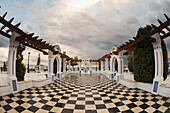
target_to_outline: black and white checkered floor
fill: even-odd
[[[16,112],[23,113],[114,113],[118,112],[129,113],[139,113],[137,112],[144,113],[148,112],[151,113],[170,113],[170,98],[159,96],[154,95],[148,92],[142,90],[129,88],[125,86],[118,84],[114,81],[110,80],[106,77],[102,75],[70,75],[60,80],[58,80],[54,83],[45,86],[40,88],[32,88],[19,92],[15,94],[11,94],[6,96],[0,97],[0,113],[18,113]]]

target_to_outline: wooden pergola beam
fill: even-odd
[[[47,52],[42,50],[38,48],[33,45],[28,44],[30,43],[21,42],[20,43],[29,47],[35,49],[44,53],[45,54],[49,54]],[[10,37],[12,36],[2,31],[0,31],[0,34],[8,38],[12,38]]]
[[[133,47],[132,49],[130,49],[123,54],[126,55],[127,55],[135,50],[134,49]]]
[[[4,19],[7,14],[7,12],[5,12],[5,13],[2,17],[2,19],[3,17]]]
[[[0,30],[0,34],[8,38],[10,38],[12,37],[8,34]]]
[[[7,33],[12,32],[12,29],[9,29],[5,32]],[[18,28],[19,27],[21,23],[19,23],[14,26]]]
[[[16,39],[14,40],[18,41],[22,41],[27,40],[27,39],[32,37],[34,34],[35,33],[30,33],[32,34],[29,34],[25,37],[21,35],[21,36],[16,37]]]
[[[164,35],[160,37],[162,38],[160,39],[164,39],[170,36],[170,32]]]
[[[149,33],[145,35],[140,37],[140,38],[134,40],[136,41],[129,43],[131,44],[127,44],[127,45],[120,48],[116,51],[116,53],[120,52],[120,51],[128,49],[133,46],[142,41],[148,39],[153,35],[158,32],[159,32],[163,31],[161,30],[167,27],[169,24],[170,26],[170,20],[168,20],[162,24],[158,27],[157,27],[153,30],[149,32]]]
[[[26,46],[30,47],[39,51],[43,52],[43,54],[47,55],[48,53],[42,49],[48,49],[52,51],[53,51],[54,54],[58,54],[59,52],[60,51],[55,51],[54,48],[54,46],[53,46],[48,43],[45,43],[47,42],[42,40],[44,39],[38,39],[38,36],[34,37],[33,38],[34,33],[28,34],[24,32],[20,29],[17,27],[19,27],[21,23],[16,23],[18,24],[14,25],[11,24],[14,19],[15,18],[12,18],[8,21],[7,21],[4,19],[7,14],[7,12],[1,17],[0,18],[0,23],[1,23],[4,25],[1,27],[0,34],[8,38],[11,38],[11,34],[10,36],[8,33],[13,31],[19,34],[21,36],[16,37],[16,39],[15,40],[20,43]],[[5,27],[8,27],[8,31],[7,29],[6,33],[2,31]],[[72,59],[69,56],[65,55],[62,56],[67,58],[68,59]]]
[[[165,13],[164,15],[168,21],[169,19],[170,21],[170,19]]]
[[[21,36],[26,37],[29,39],[31,39],[31,37],[28,37],[28,35],[18,28],[14,26],[5,20],[4,18],[0,17],[0,21],[3,25],[4,23],[4,26],[6,26],[10,29],[16,32],[21,35]],[[43,47],[48,49],[54,52],[53,48],[55,47],[48,45],[43,44],[45,45]],[[20,40],[24,40],[21,38],[20,36]],[[40,40],[38,41],[35,42],[40,42],[41,44]],[[19,40],[18,39],[18,41],[19,41]],[[40,48],[41,48],[41,47],[40,46]]]
[[[41,52],[43,52],[44,56],[45,55],[49,54],[47,52],[40,49],[36,47],[34,47],[34,46],[24,42],[19,42],[22,44],[32,48],[37,50]]]

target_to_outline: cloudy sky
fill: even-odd
[[[7,10],[8,14],[6,19],[10,19],[11,17],[15,17],[15,21],[12,23],[22,22],[20,28],[26,32],[32,33],[33,32],[41,38],[54,45],[59,44],[63,52],[65,50],[67,54],[72,57],[77,56],[80,58],[87,58],[96,59],[110,52],[111,47],[115,45],[119,45],[127,41],[136,35],[136,33],[139,27],[143,27],[147,24],[152,24],[159,25],[156,20],[158,18],[165,22],[164,13],[170,16],[170,0],[0,0],[0,15],[3,15]],[[5,54],[0,54],[0,61],[7,60],[9,40],[1,36],[0,37],[0,52]],[[25,57],[25,64],[27,60],[27,54],[29,50],[31,53],[31,63],[36,64],[37,57],[39,52],[29,48],[28,47],[24,53]],[[41,53],[42,60],[42,64],[46,64],[47,56],[43,56]],[[170,38],[165,40],[169,51],[170,49]]]

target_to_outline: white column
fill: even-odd
[[[81,75],[81,60],[79,63],[79,71]]]
[[[51,78],[51,81],[54,82],[53,68],[54,59],[53,52],[49,50],[48,53],[48,78]]]
[[[118,69],[117,82],[119,82],[119,78],[120,79],[124,78],[123,73],[123,52],[121,50],[121,53],[120,51],[117,59],[118,61]]]
[[[103,61],[101,61],[101,71],[103,71]]]
[[[65,74],[66,70],[66,58],[63,58],[63,71]]]
[[[8,71],[7,81],[11,86],[12,92],[14,93],[18,91],[18,87],[16,75],[16,56],[17,52],[18,42],[16,41],[15,40],[16,37],[20,35],[15,32],[12,32],[12,35],[10,39],[9,53],[8,56],[8,64],[7,73]]]
[[[111,55],[110,62],[110,73],[111,71],[110,77],[113,81],[114,79],[114,71],[113,67],[115,67],[113,65],[114,61],[113,63],[114,58],[113,60],[113,55]]]
[[[106,58],[105,61],[105,70],[107,73],[108,69],[108,58]]]
[[[71,61],[69,59],[68,64],[68,71],[70,71]]]
[[[87,62],[85,62],[85,67],[84,72],[87,73]]]
[[[92,73],[92,62],[89,63],[89,69],[91,75]]]
[[[111,55],[110,62],[110,71],[113,72],[113,66],[112,68],[113,63],[112,65],[113,60],[112,62],[113,59]]]
[[[155,78],[153,80],[153,87],[152,92],[156,94],[157,94],[159,90],[159,86],[162,84],[163,80],[163,55],[161,43],[162,43],[159,33],[154,34],[153,36],[150,36],[156,39],[156,42],[153,43],[154,52],[155,64]]]
[[[61,79],[62,78],[61,69],[61,62],[62,58],[61,60],[61,55],[57,54],[59,55],[56,55],[57,59],[57,79]]]

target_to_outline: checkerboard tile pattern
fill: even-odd
[[[69,75],[62,79],[63,80],[58,80],[54,83],[45,86],[40,88],[32,88],[22,91],[15,94],[11,94],[6,96],[0,97],[0,113],[22,113],[62,113],[114,113],[118,112],[127,113],[144,113],[148,112],[153,113],[170,113],[170,99],[165,97],[154,95],[148,92],[141,90],[137,89],[129,88],[120,84],[118,84],[114,81],[110,80],[106,77],[102,75]]]

